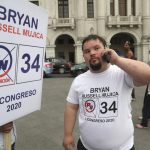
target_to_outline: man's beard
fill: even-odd
[[[96,71],[100,70],[102,65],[101,64],[100,62],[99,62],[95,64],[91,63],[89,64],[91,69],[94,71]]]

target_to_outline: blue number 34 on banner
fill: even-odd
[[[43,47],[36,47],[32,46],[20,45],[19,48],[18,60],[17,75],[17,83],[30,82],[37,80],[40,80],[42,76],[43,72],[42,68],[44,67],[42,67],[43,61]]]

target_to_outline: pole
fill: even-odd
[[[11,150],[11,132],[7,133],[4,133],[4,147],[5,149],[3,150]]]

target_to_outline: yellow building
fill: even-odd
[[[75,63],[79,63],[83,61],[82,54],[81,45],[83,38],[89,34],[97,34],[105,38],[108,46],[116,50],[119,54],[122,53],[122,44],[127,40],[131,42],[133,46],[133,50],[136,58],[143,61],[147,62],[150,58],[150,4],[150,0],[29,0],[40,6],[48,10],[49,17],[48,28],[47,42],[46,49],[46,57],[60,57]]]

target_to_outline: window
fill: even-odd
[[[119,15],[122,16],[127,16],[127,0],[119,0]]]
[[[58,0],[58,17],[61,18],[69,18],[69,13],[68,0]]]
[[[134,17],[136,15],[135,12],[135,0],[131,0],[131,13]]]
[[[38,6],[39,6],[39,1],[29,1],[32,3]]]
[[[115,15],[114,12],[114,0],[110,0],[110,13],[113,17]]]
[[[90,18],[94,18],[94,7],[93,0],[87,0],[87,17]]]

